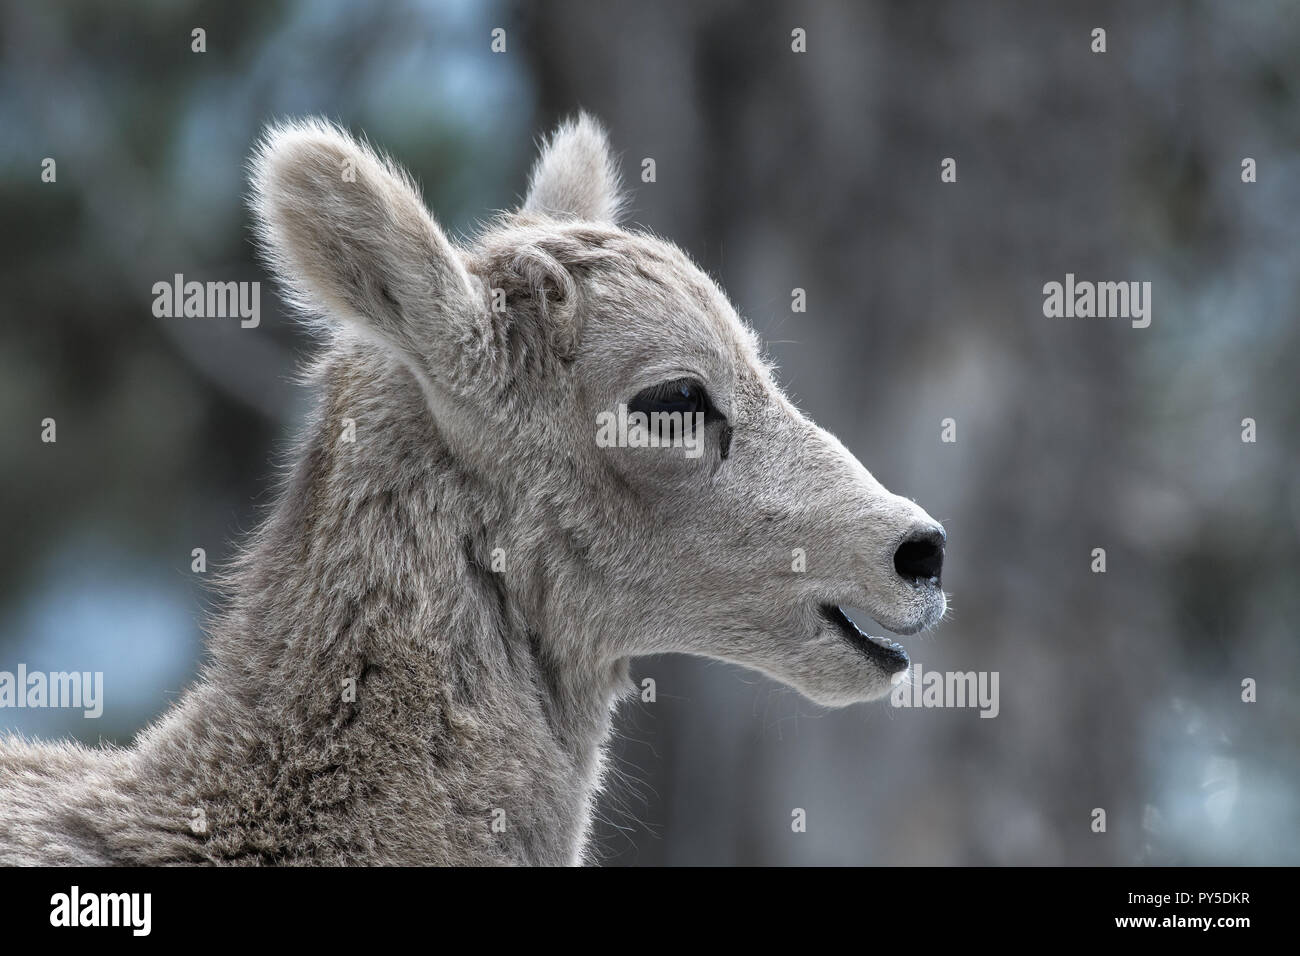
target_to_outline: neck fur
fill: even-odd
[[[597,661],[573,623],[573,610],[548,606],[544,574],[514,519],[512,503],[459,465],[443,440],[420,387],[410,374],[372,351],[338,348],[321,366],[325,394],[276,508],[226,582],[229,605],[211,632],[212,659],[200,684],[140,743],[139,759],[171,789],[172,811],[190,818],[201,807],[207,827],[199,855],[276,862],[572,863],[581,860],[615,699],[627,686],[626,661]],[[507,555],[504,574],[492,569],[495,548]]]

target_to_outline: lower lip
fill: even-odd
[[[824,618],[850,642],[889,673],[895,686],[904,678],[909,667],[910,662],[905,650],[895,642],[865,634],[852,621],[837,605],[823,605],[820,609]]]

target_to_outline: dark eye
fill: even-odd
[[[666,413],[678,412],[684,414],[704,413],[708,415],[710,408],[707,394],[703,386],[697,381],[690,379],[678,379],[650,387],[637,394],[628,405],[630,411],[643,413],[648,415],[655,412]]]

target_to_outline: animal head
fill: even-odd
[[[823,704],[840,705],[882,696],[907,673],[907,657],[898,644],[862,634],[840,608],[860,608],[890,630],[909,634],[937,623],[947,606],[940,584],[945,532],[921,507],[886,490],[838,440],[799,412],[778,387],[755,336],[714,281],[671,242],[617,224],[623,199],[615,160],[601,126],[584,114],[560,127],[541,148],[522,206],[495,219],[470,243],[453,243],[430,215],[410,178],[395,164],[330,124],[309,121],[270,128],[252,159],[253,204],[264,249],[298,306],[388,356],[419,384],[442,440],[464,470],[503,503],[496,533],[512,553],[505,584],[531,613],[545,617],[546,651],[553,660],[613,661],[644,653],[682,652],[723,659],[761,670]]]

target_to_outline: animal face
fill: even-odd
[[[940,583],[945,533],[919,506],[884,489],[842,444],[799,412],[779,389],[752,333],[715,283],[669,242],[616,225],[622,194],[604,132],[586,116],[560,128],[542,150],[521,210],[502,216],[465,249],[448,242],[401,171],[330,126],[314,123],[271,130],[253,161],[255,202],[265,246],[298,301],[309,311],[339,319],[400,360],[420,383],[439,427],[461,462],[516,505],[508,534],[530,558],[518,585],[581,634],[556,651],[604,660],[669,650],[721,658],[761,670],[829,706],[880,697],[907,674],[907,655],[892,641],[864,636],[840,608],[860,608],[888,629],[909,634],[937,623],[947,607]]]
[[[627,258],[590,280],[599,308],[591,310],[575,361],[583,416],[589,424],[603,411],[607,421],[625,417],[618,407],[654,409],[668,396],[703,422],[703,446],[695,456],[687,446],[637,447],[630,442],[601,449],[589,474],[604,486],[626,489],[611,524],[635,515],[636,538],[621,557],[625,585],[637,598],[630,610],[643,623],[634,651],[674,650],[718,657],[759,668],[822,703],[843,704],[887,692],[907,665],[899,647],[862,636],[839,607],[863,608],[888,628],[909,633],[937,622],[946,604],[939,583],[943,537],[938,525],[916,505],[885,490],[838,440],[802,415],[778,389],[751,333],[716,286],[677,250],[654,239],[632,239]]]

